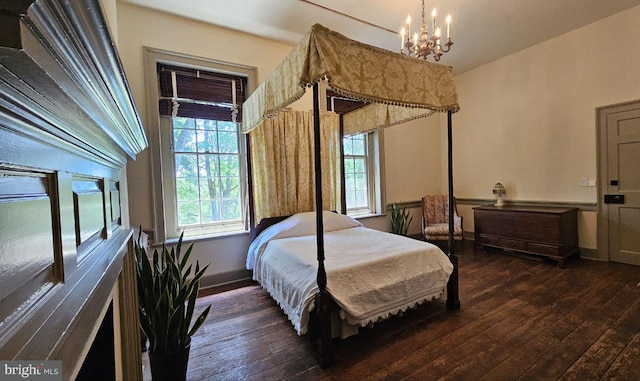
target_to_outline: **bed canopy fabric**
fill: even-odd
[[[384,114],[381,122],[374,127],[385,127],[441,111],[459,111],[457,92],[449,67],[405,56],[355,41],[346,37],[319,24],[315,24],[284,60],[253,93],[243,105],[243,132],[248,132],[255,128],[263,120],[272,116],[279,110],[293,103],[305,93],[306,88],[326,79],[328,86],[338,94],[371,103],[359,111],[364,114],[371,113],[366,109],[375,108],[374,114]],[[349,125],[345,120],[345,128],[351,131],[357,131],[357,127]],[[416,110],[400,111],[401,108],[415,108]]]
[[[457,91],[449,67],[413,58],[354,41],[319,24],[315,24],[284,60],[253,93],[243,104],[243,132],[248,133],[269,118],[301,97],[309,86],[313,86],[314,137],[315,147],[320,147],[319,81],[325,81],[334,92],[342,96],[366,102],[371,104],[344,115],[342,119],[345,135],[391,126],[410,120],[428,116],[436,112],[446,112],[448,125],[449,205],[453,206],[452,145],[451,115],[459,110]],[[330,324],[329,307],[331,300],[326,289],[326,272],[324,266],[324,245],[322,197],[317,197],[322,191],[321,157],[319,148],[315,152],[315,177],[317,252],[318,266],[317,277],[318,291],[316,301],[319,330],[318,352],[320,365],[324,367],[333,363],[330,347]],[[447,289],[447,306],[451,309],[459,309],[457,258],[454,253],[453,234],[453,220],[450,220],[448,255],[454,267]]]

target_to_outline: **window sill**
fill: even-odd
[[[236,230],[234,231],[230,231],[197,235],[187,236],[183,236],[183,243],[191,243],[207,241],[236,237],[237,236],[249,236],[249,230]],[[169,245],[176,245],[179,239],[180,238],[169,238],[164,241],[164,244]],[[162,242],[151,244],[152,248],[162,247]]]

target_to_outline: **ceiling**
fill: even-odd
[[[414,19],[412,30],[416,29],[421,13],[421,2],[417,0],[182,0],[119,0],[162,11],[292,44],[297,43],[313,24],[319,23],[350,38],[393,51],[398,51],[400,46],[399,32],[408,14]],[[442,57],[440,63],[454,67],[454,74],[458,74],[552,38],[640,4],[639,0],[425,0],[427,19],[434,5],[441,16],[448,14],[452,15],[451,33],[454,44],[449,52]],[[438,17],[440,25],[444,25],[444,18]]]

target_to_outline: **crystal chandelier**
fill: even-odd
[[[422,24],[420,28],[420,33],[417,32],[411,37],[411,17],[407,16],[406,25],[401,31],[401,54],[405,54],[414,57],[426,60],[431,55],[435,61],[439,61],[441,56],[445,53],[449,52],[452,44],[450,30],[451,24],[451,16],[447,15],[446,19],[447,37],[447,41],[443,46],[441,42],[441,30],[436,23],[437,10],[434,7],[431,14],[432,20],[432,27],[431,36],[429,36],[428,28],[425,17],[425,7],[424,0],[422,0]]]

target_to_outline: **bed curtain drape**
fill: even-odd
[[[249,134],[254,196],[254,208],[256,225],[264,217],[282,216],[315,210],[313,113],[309,111],[283,110],[274,117],[265,120]],[[340,147],[339,116],[331,112],[321,112],[322,132],[322,186],[323,204],[326,209],[340,211]]]

